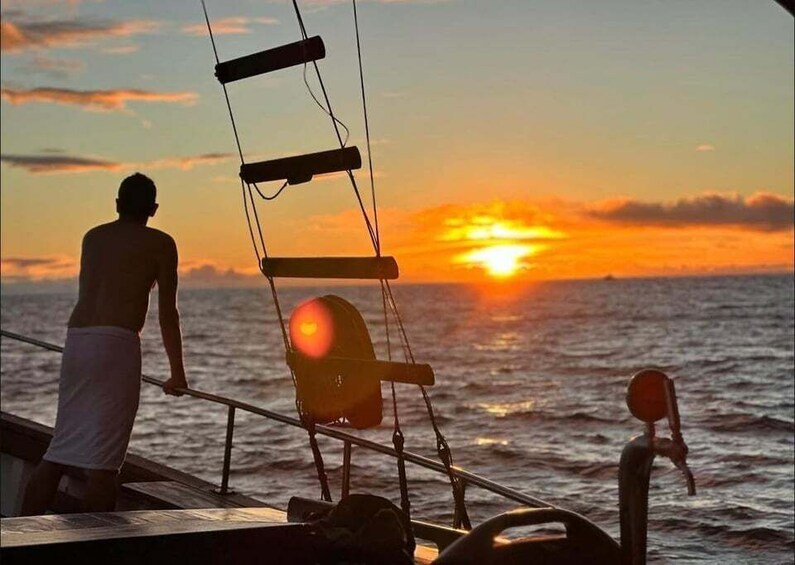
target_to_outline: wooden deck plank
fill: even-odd
[[[439,552],[435,548],[425,545],[417,544],[414,554],[414,562],[418,565],[430,565],[438,556]]]
[[[27,518],[4,518],[0,524],[0,555],[3,565],[47,565],[72,562],[77,558],[82,565],[125,565],[189,563],[195,565],[259,564],[265,562],[279,563],[283,565],[316,563],[325,550],[303,525],[253,521],[246,519],[240,521],[210,520],[188,517],[195,511],[182,511],[182,517],[159,523],[135,524],[124,526],[50,530],[35,532],[13,533],[14,523]],[[229,513],[230,509],[218,509],[220,513]]]
[[[94,540],[186,533],[206,532],[286,523],[286,513],[267,508],[232,509],[215,509],[148,511],[137,511],[118,513],[92,513],[61,515],[50,515],[1,519],[0,524],[0,544],[4,547],[15,547],[54,543],[64,543]]]
[[[222,495],[206,490],[196,488],[173,481],[147,481],[149,482],[126,483],[120,487],[124,490],[130,491],[147,498],[151,501],[164,503],[168,507],[176,509],[207,508],[237,508],[243,506],[234,500]]]

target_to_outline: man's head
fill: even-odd
[[[119,215],[131,217],[145,221],[150,217],[154,215],[158,207],[156,203],[156,187],[153,181],[148,177],[140,173],[136,173],[122,180],[120,185],[116,202]]]

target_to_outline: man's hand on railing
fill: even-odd
[[[181,396],[185,393],[181,389],[188,389],[188,385],[184,373],[181,375],[177,375],[173,376],[163,383],[163,390],[166,395]]]

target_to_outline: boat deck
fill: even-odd
[[[130,453],[122,470],[117,508],[124,511],[105,513],[74,513],[84,478],[78,474],[68,476],[56,502],[56,514],[28,517],[3,517],[0,521],[0,545],[3,564],[71,562],[78,555],[82,565],[91,564],[189,563],[196,565],[223,563],[316,563],[323,554],[322,540],[310,535],[308,526],[299,521],[290,523],[286,513],[263,502],[240,494],[218,494],[211,483]],[[19,489],[33,465],[45,450],[51,436],[51,428],[5,413],[0,413],[0,428],[2,440],[3,516],[15,515],[19,504]],[[422,564],[431,563],[439,553],[434,548],[417,545],[414,562]]]
[[[323,556],[323,541],[312,535],[305,524],[289,524],[285,513],[271,508],[210,508],[182,510],[151,510],[104,513],[90,513],[9,518],[0,520],[0,543],[4,564],[25,563],[53,563],[79,556],[81,564],[102,563],[134,564],[147,563],[191,563],[198,565],[221,563],[316,563],[319,556]],[[415,563],[429,564],[436,556],[436,551],[419,545],[415,557]]]
[[[278,563],[310,563],[318,549],[308,534],[307,526],[300,524],[287,524],[284,513],[268,508],[249,509],[151,510],[123,512],[55,515],[2,519],[0,530],[3,564],[69,562],[78,554],[81,563],[115,563],[119,564],[162,563],[192,563],[196,564],[273,562]]]

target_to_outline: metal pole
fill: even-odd
[[[221,487],[217,492],[222,495],[234,494],[233,490],[228,489],[231,459],[232,439],[233,439],[235,412],[236,408],[233,406],[229,406],[228,411],[228,416],[224,454],[223,470]]]
[[[343,472],[342,477],[341,498],[344,499],[349,495],[350,487],[351,458],[352,448],[352,442],[345,440],[343,447]]]

